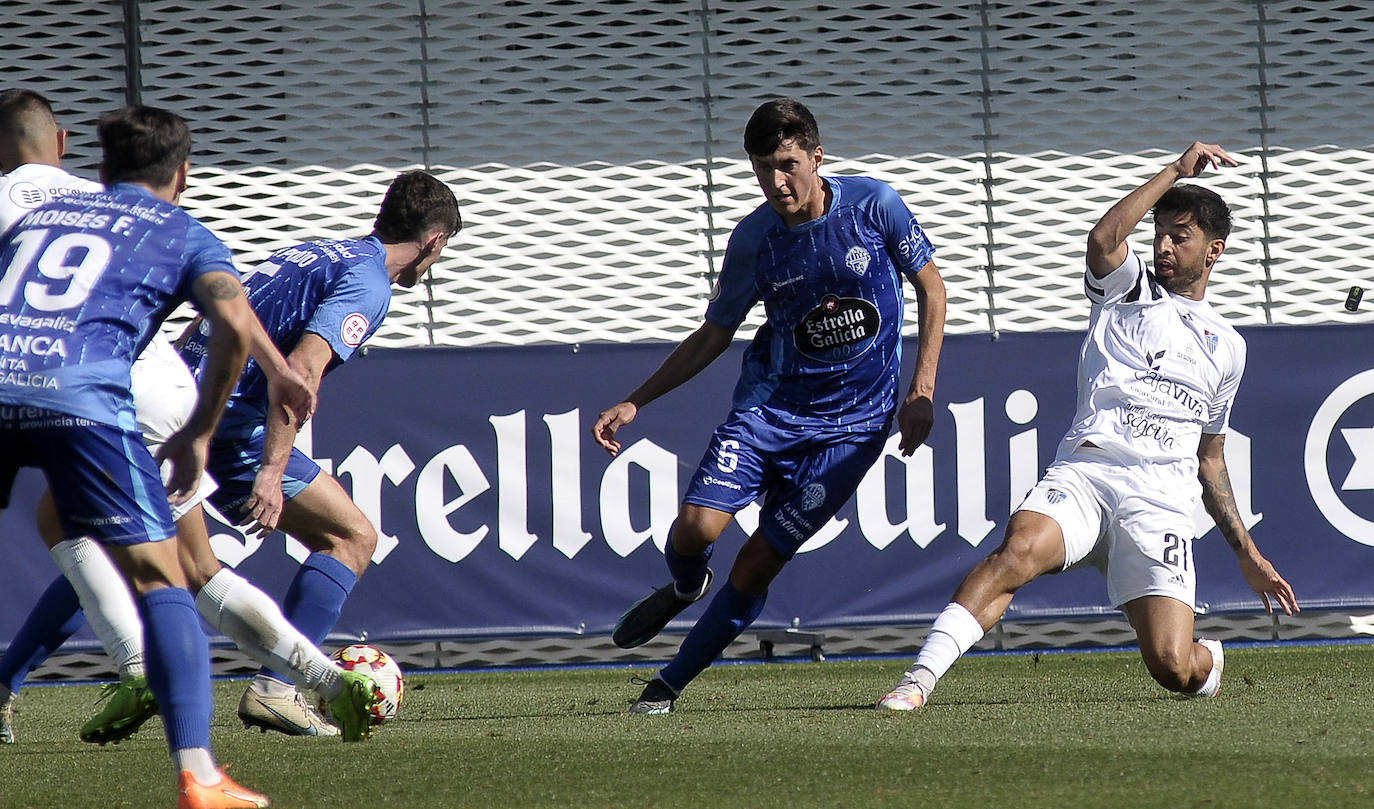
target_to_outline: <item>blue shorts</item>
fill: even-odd
[[[884,433],[822,433],[815,430],[782,425],[755,411],[735,411],[716,431],[688,487],[684,502],[734,514],[762,496],[759,531],[777,552],[788,559],[838,512],[881,453],[887,437]]]
[[[265,437],[265,428],[259,426],[246,436],[216,435],[211,443],[207,469],[218,484],[218,489],[207,498],[227,519],[237,521],[243,517],[239,510],[251,497],[254,480],[260,467]],[[285,500],[291,500],[307,487],[320,473],[320,467],[304,453],[293,447],[282,480],[282,489]]]
[[[41,408],[0,405],[0,509],[8,506],[10,490],[19,467],[37,467],[44,471],[66,538],[89,536],[104,544],[126,545],[165,540],[176,535],[166,490],[141,433]]]

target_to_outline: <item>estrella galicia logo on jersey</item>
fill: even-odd
[[[871,262],[871,255],[865,248],[856,245],[850,248],[845,257],[845,263],[847,268],[856,274],[861,276],[865,274]]]
[[[810,511],[824,504],[827,492],[823,484],[819,483],[811,483],[804,488],[802,494],[802,507],[804,511]]]
[[[48,200],[48,194],[42,188],[31,182],[25,181],[14,182],[10,188],[9,195],[12,202],[22,208],[34,208],[40,206]]]
[[[1304,452],[1304,469],[1313,500],[1326,520],[1338,531],[1358,543],[1374,546],[1374,370],[1366,370],[1349,378],[1330,393],[1314,415],[1306,437]]]
[[[344,344],[352,348],[357,348],[363,341],[366,335],[369,322],[367,318],[361,314],[355,313],[345,318],[340,328],[340,337]]]
[[[860,298],[841,298],[835,295],[826,295],[819,304],[798,323],[793,332],[795,346],[800,353],[812,359],[828,362],[841,362],[862,354],[875,342],[881,323],[881,315],[873,302]]]

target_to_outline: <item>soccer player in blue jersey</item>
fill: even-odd
[[[184,120],[166,111],[132,106],[101,117],[98,127],[106,192],[60,198],[27,215],[0,239],[0,460],[0,506],[6,505],[15,473],[22,466],[38,466],[46,476],[65,536],[95,536],[133,584],[145,632],[147,678],[160,704],[180,791],[179,806],[267,806],[267,799],[236,784],[218,770],[209,749],[210,692],[208,648],[178,560],[167,491],[177,503],[189,496],[200,477],[216,422],[248,353],[252,316],[226,247],[176,203],[185,187],[191,136]],[[137,428],[130,385],[130,365],[172,307],[192,297],[214,329],[196,406],[185,426],[167,439],[158,456],[172,462],[166,488]]]
[[[243,280],[250,303],[289,365],[316,391],[323,375],[350,358],[381,324],[390,305],[392,283],[409,289],[420,281],[462,225],[455,195],[443,182],[421,170],[398,175],[384,198],[370,236],[360,240],[321,240],[278,251]],[[224,515],[250,520],[258,531],[280,528],[312,550],[286,592],[283,611],[294,626],[319,645],[338,620],[344,601],[368,566],[377,541],[376,530],[337,481],[292,445],[297,427],[268,406],[267,381],[255,362],[250,360],[228,403],[211,448],[209,468],[220,488],[209,499]],[[238,708],[244,725],[296,735],[328,734],[327,725],[285,676],[264,668],[245,692]],[[193,323],[181,350],[191,366],[199,365],[211,335]],[[209,580],[221,565],[208,553],[187,564],[193,587]]]
[[[801,102],[784,98],[760,105],[747,123],[743,143],[766,201],[735,227],[702,325],[673,351],[661,367],[622,402],[601,413],[592,430],[594,439],[613,456],[622,448],[615,433],[635,418],[640,408],[689,380],[721,354],[755,302],[763,301],[767,318],[747,350],[728,419],[717,429],[689,486],[664,552],[673,581],[633,605],[617,623],[612,640],[623,649],[638,646],[655,637],[675,615],[710,592],[713,575],[707,564],[715,541],[739,509],[762,497],[761,524],[740,549],[726,582],[685,639],[676,657],[646,687],[630,711],[645,714],[671,713],[679,693],[760,615],[770,583],[796,551],[837,512],[881,453],[895,414],[902,453],[909,455],[927,438],[933,422],[933,394],[944,325],[945,291],[928,239],[899,195],[884,183],[864,177],[821,177],[822,149],[816,120]],[[898,392],[904,276],[915,285],[920,329],[915,375],[904,397]]]

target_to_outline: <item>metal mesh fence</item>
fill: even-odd
[[[1209,296],[1236,324],[1313,324],[1372,318],[1340,309],[1346,287],[1367,282],[1374,244],[1370,222],[1374,137],[1366,98],[1374,81],[1374,6],[1315,2],[1090,2],[845,3],[700,0],[541,0],[205,3],[142,0],[125,9],[110,1],[1,2],[0,57],[8,86],[30,86],[50,96],[74,134],[70,166],[94,172],[94,116],[125,101],[127,91],[187,115],[196,133],[196,168],[186,203],[251,265],[275,248],[316,236],[366,234],[386,183],[400,169],[426,166],[458,189],[467,226],[427,286],[401,294],[374,344],[467,346],[679,339],[697,324],[730,227],[761,200],[739,144],[744,121],[761,99],[798,95],[819,115],[831,171],[879,176],[899,189],[933,236],[950,291],[950,333],[1083,328],[1087,313],[1078,284],[1086,231],[1105,208],[1196,138],[1218,142],[1245,159],[1242,168],[1207,178],[1236,209],[1237,226]]]

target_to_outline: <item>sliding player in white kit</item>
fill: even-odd
[[[158,710],[144,673],[142,625],[125,582],[103,550],[89,536],[64,540],[50,496],[44,495],[38,510],[38,529],[63,575],[48,586],[0,660],[0,743],[14,743],[14,700],[25,677],[80,626],[78,610],[84,608],[93,630],[117,666],[120,680],[104,689],[105,707],[81,728],[81,739],[102,744],[127,738]],[[280,666],[302,687],[314,690],[336,707],[337,720],[364,733],[372,683],[357,684],[288,622],[272,598],[228,569],[221,569],[195,594],[197,608],[213,625],[260,662]],[[49,101],[31,90],[10,90],[0,93],[0,171],[0,234],[31,210],[54,198],[103,190],[103,185],[71,175],[60,167],[68,132],[58,126]],[[197,386],[189,370],[165,338],[154,336],[132,366],[130,376],[138,426],[151,453],[182,426],[196,404]],[[217,488],[209,475],[203,475],[191,498],[172,507],[184,566],[189,567],[190,548],[199,547],[208,554],[209,540],[200,503]],[[278,376],[288,373],[285,361],[255,323],[256,336],[251,351]],[[293,400],[300,416],[309,413],[314,401]]]
[[[1162,687],[1188,696],[1216,696],[1224,660],[1219,641],[1193,639],[1195,586],[1192,516],[1199,497],[1236,554],[1242,574],[1272,613],[1271,597],[1288,615],[1299,608],[1292,589],[1256,548],[1236,508],[1223,454],[1224,435],[1245,364],[1245,341],[1203,300],[1209,276],[1230,232],[1230,211],[1218,195],[1199,186],[1173,184],[1213,166],[1238,164],[1218,146],[1194,143],[1184,154],[1111,208],[1088,235],[1086,287],[1093,311],[1079,361],[1077,413],[1053,463],[1009,521],[1003,544],[969,573],[933,626],[915,662],[895,689],[878,702],[878,709],[910,711],[925,704],[940,677],[1002,617],[1017,589],[1039,576],[1091,563],[1106,573],[1110,602],[1124,611],[1136,633],[1147,670]],[[1152,209],[1155,217],[1154,272],[1124,242],[1134,228]]]

